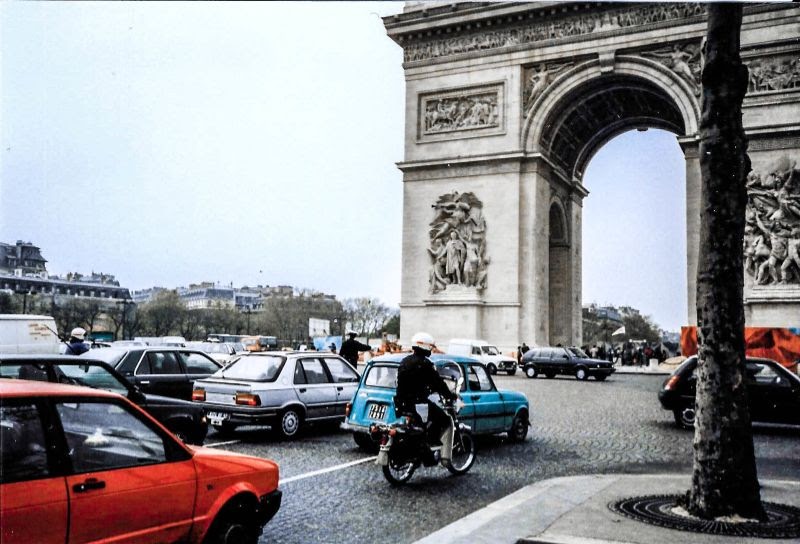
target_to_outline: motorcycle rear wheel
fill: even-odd
[[[456,432],[453,443],[452,459],[445,463],[446,468],[454,475],[462,475],[469,471],[475,460],[475,450],[474,441],[471,433],[466,431]]]
[[[394,486],[402,485],[410,479],[417,467],[416,463],[412,461],[408,461],[402,464],[397,462],[390,453],[388,464],[383,466],[382,467],[383,474],[387,481]]]

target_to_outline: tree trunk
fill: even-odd
[[[742,103],[747,87],[747,70],[739,56],[742,5],[713,3],[708,5],[708,28],[702,79],[703,86],[700,153],[702,188],[700,251],[697,280],[697,316],[700,336],[692,487],[688,494],[687,509],[694,515],[705,519],[734,514],[747,518],[764,519],[756,470],[747,394],[744,349],[743,266],[743,243],[746,197],[745,181],[750,167],[742,121]]]

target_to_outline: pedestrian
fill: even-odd
[[[591,358],[593,359],[597,359],[598,355],[598,348],[597,344],[594,344],[591,349],[590,347],[589,353]]]
[[[516,356],[516,360],[518,366],[521,362],[522,356],[521,346],[519,346],[517,347]]]
[[[522,354],[523,355],[529,351],[530,347],[524,342],[523,341],[520,349]]]
[[[71,332],[69,340],[67,344],[67,349],[66,354],[77,355],[84,353],[90,349],[83,340],[85,340],[86,330],[81,327],[74,327]]]
[[[337,351],[337,349],[335,343],[331,343],[329,347],[329,350],[334,353],[338,352]]]
[[[352,364],[355,369],[357,367],[359,352],[366,351],[371,351],[371,346],[364,344],[355,340],[356,335],[356,331],[349,330],[347,334],[349,338],[343,342],[338,354]]]

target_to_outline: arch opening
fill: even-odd
[[[601,305],[630,306],[653,318],[657,325],[666,330],[675,331],[685,324],[688,311],[687,288],[686,159],[673,134],[662,130],[633,131],[617,136],[602,146],[587,165],[584,181],[591,193],[584,201],[581,261],[583,302]]]
[[[680,136],[687,132],[681,109],[669,95],[656,83],[641,77],[627,74],[609,74],[593,78],[576,86],[559,98],[555,105],[547,111],[539,136],[538,148],[545,155],[572,180],[581,181],[587,164],[598,150],[607,142],[616,136],[632,129],[658,128]]]
[[[560,202],[556,200],[551,205],[549,211],[549,313],[549,339],[550,345],[571,345],[572,334],[571,311],[570,303],[572,296],[571,282],[572,270],[572,264],[570,258],[570,238],[565,211]]]

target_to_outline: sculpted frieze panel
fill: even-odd
[[[800,171],[796,167],[796,161],[784,156],[780,159],[764,174],[753,171],[748,175],[747,186],[748,201],[746,209],[746,219],[744,241],[745,272],[759,285],[776,284],[800,284]]]
[[[523,72],[524,89],[523,110],[523,114],[529,110],[538,97],[552,82],[559,74],[573,66],[573,62],[565,63],[541,63],[537,65],[525,68]]]
[[[748,93],[754,93],[795,89],[800,89],[800,53],[795,53],[790,54],[756,59],[746,62],[749,72]]]
[[[432,261],[429,277],[429,292],[433,294],[444,291],[450,286],[463,286],[482,291],[486,286],[489,260],[485,253],[485,243],[486,225],[483,215],[483,204],[472,192],[462,193],[455,191],[440,196],[434,205],[435,215],[430,224],[430,244],[428,252]]]
[[[641,52],[642,56],[655,60],[668,68],[686,82],[692,89],[696,96],[699,96],[701,91],[701,79],[700,79],[702,67],[701,60],[701,44],[686,43],[688,44],[675,44],[663,47],[658,49]]]
[[[404,44],[404,62],[411,62],[434,59],[458,54],[496,49],[544,41],[618,30],[644,25],[669,22],[706,14],[706,8],[703,3],[686,3],[655,3],[647,5],[637,5],[599,13],[566,15],[562,17],[531,22],[512,28],[464,34],[452,37],[419,42],[411,42]]]
[[[489,133],[496,133],[503,130],[503,111],[504,105],[502,84],[493,84],[474,88],[453,90],[444,92],[421,94],[419,98],[420,123],[419,136],[423,139],[443,139],[437,136],[461,137],[476,131],[480,136]]]

